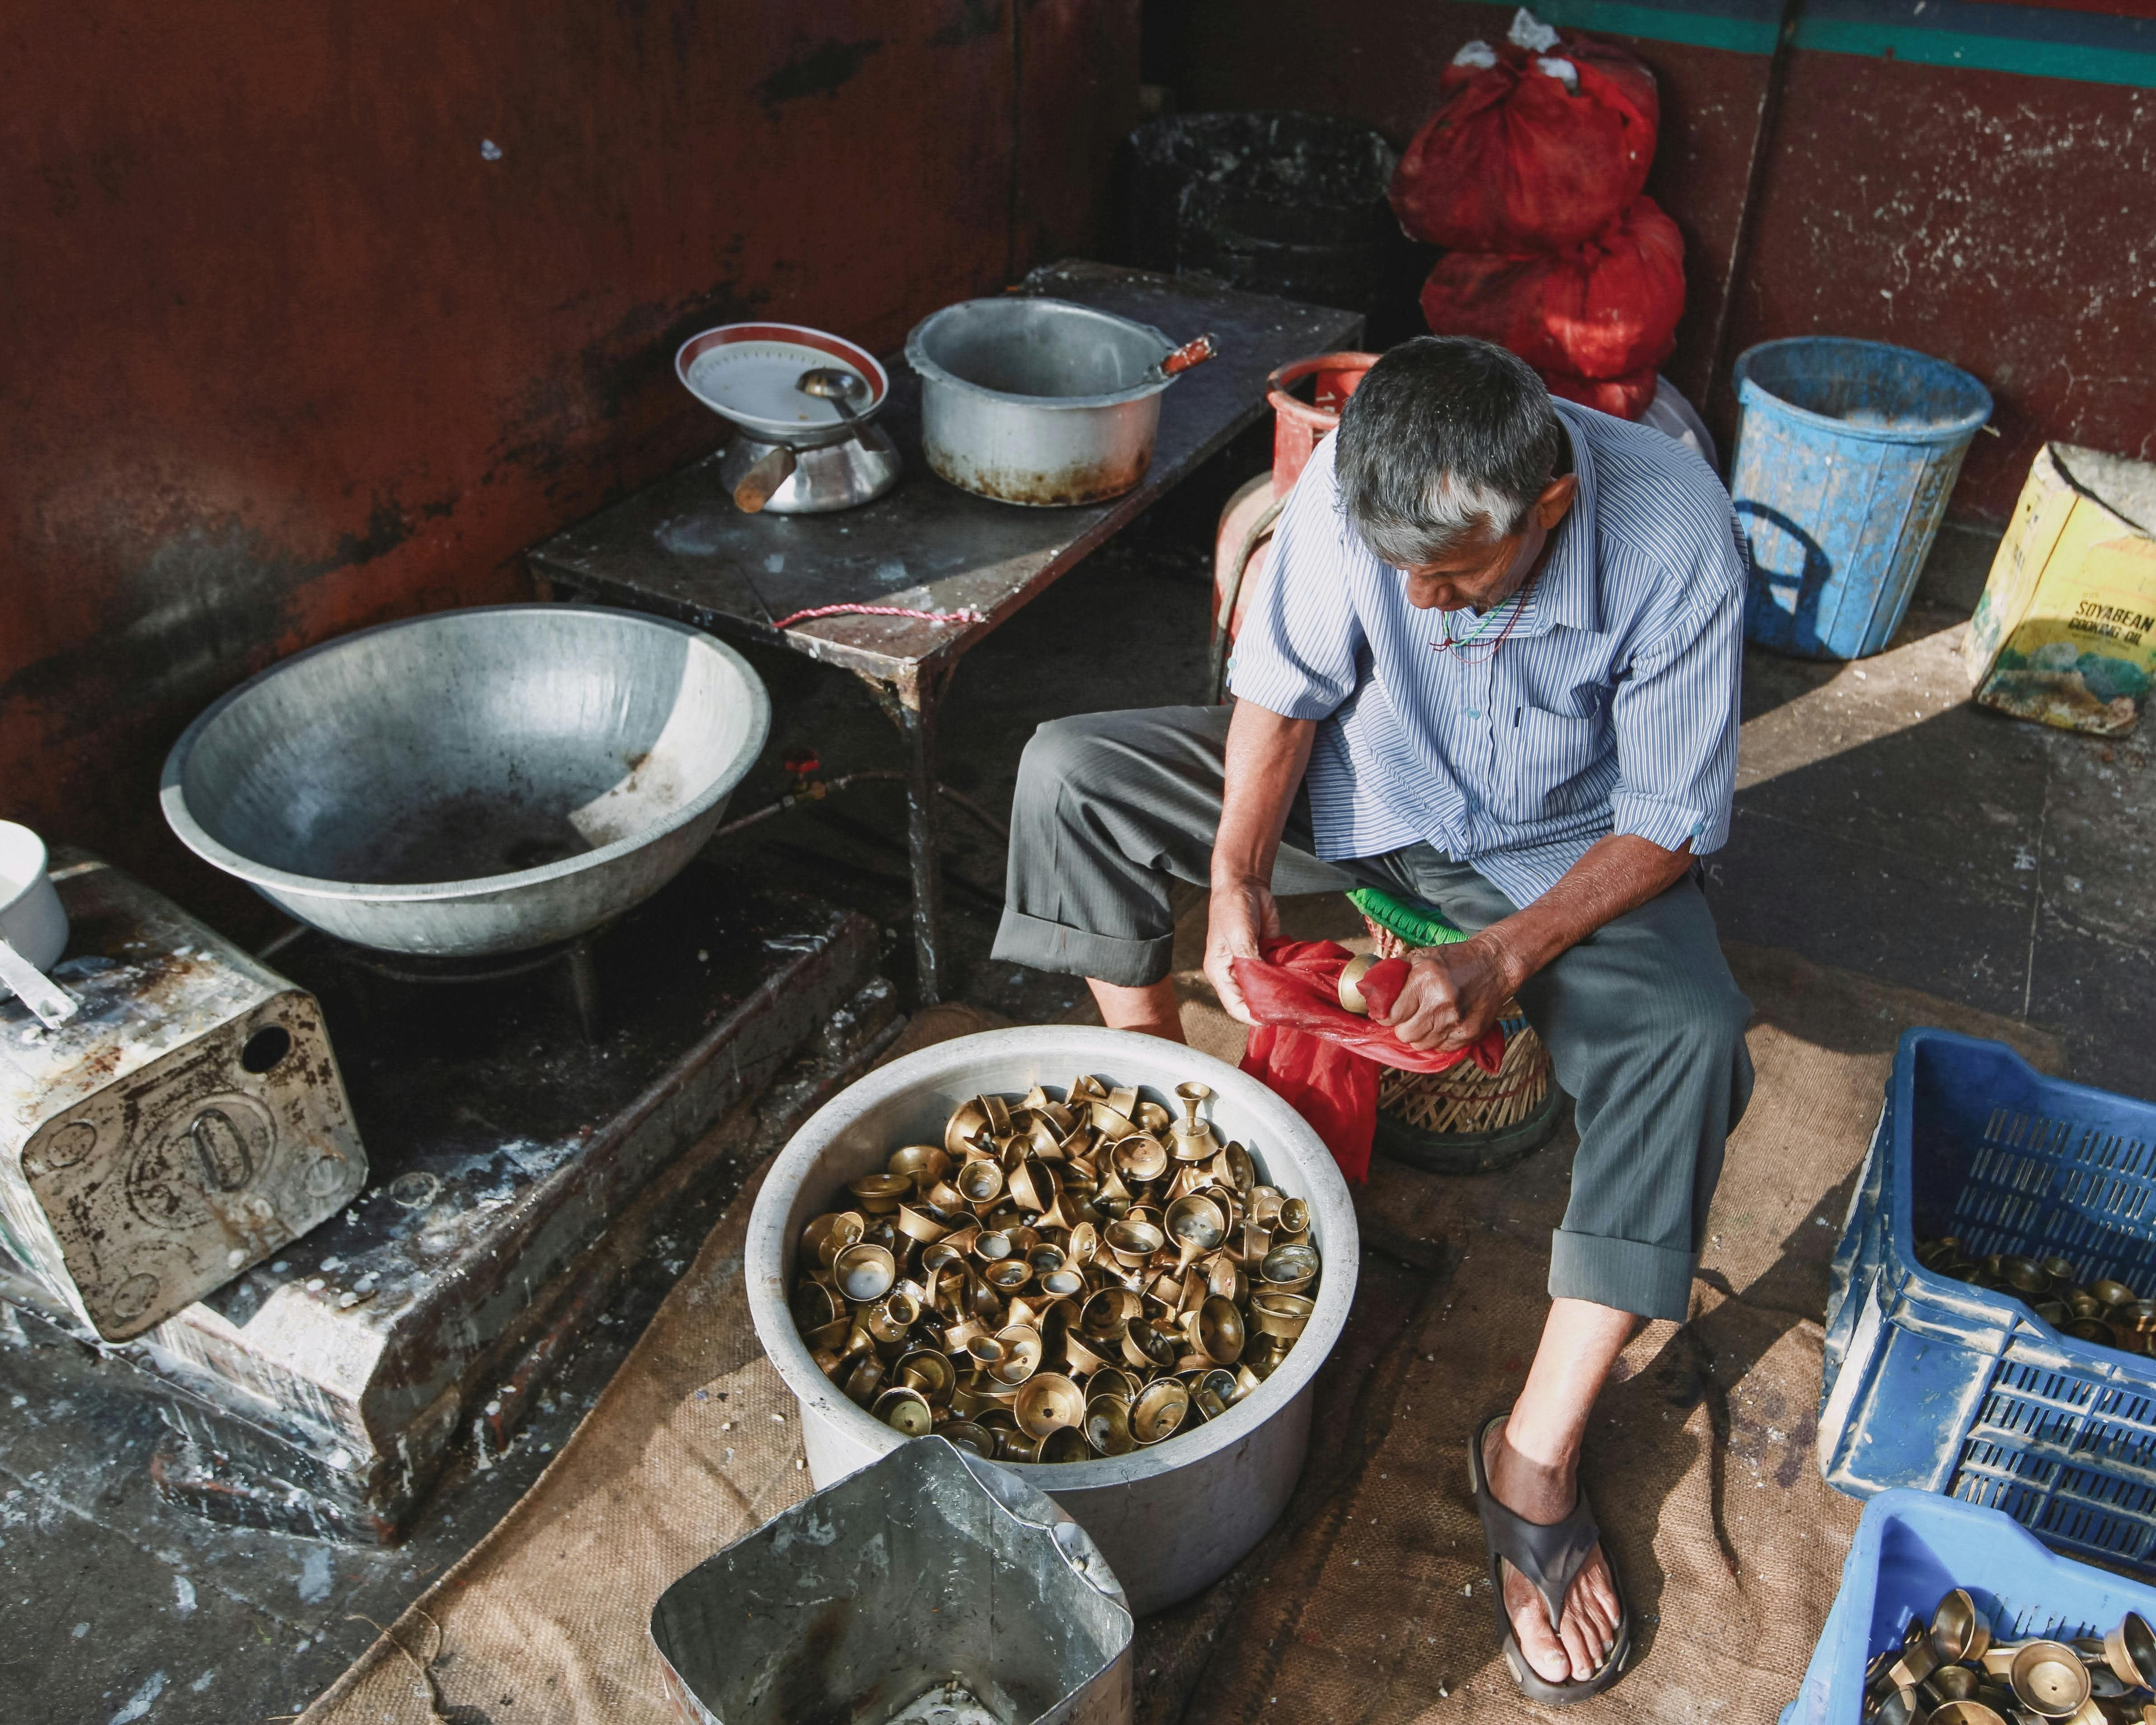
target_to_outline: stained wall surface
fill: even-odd
[[[1959,516],[2004,521],[2040,442],[2058,438],[2146,458],[2156,453],[2156,297],[2146,290],[2156,232],[2156,8],[2143,0],[2082,0],[2023,7],[1941,0],[1810,0],[1800,8],[1753,204],[1754,241],[1729,309],[1723,367],[1708,373],[1783,8],[1765,0],[1704,0],[1688,8],[1544,0],[1538,14],[1620,40],[1656,70],[1662,97],[1663,132],[1650,190],[1685,233],[1689,301],[1669,373],[1708,409],[1725,444],[1733,424],[1725,360],[1755,341],[1821,332],[1901,342],[1952,360],[1987,382],[1998,403],[1994,435],[1978,437],[1952,506]],[[1469,39],[1502,39],[1515,8],[1452,0],[1372,0],[1352,8],[1311,8],[1283,0],[1190,0],[1177,16],[1181,51],[1168,57],[1178,103],[1187,109],[1292,106],[1356,116],[1402,144],[1435,105],[1441,69]]]
[[[198,902],[224,890],[171,840],[153,811],[158,764],[189,717],[243,677],[312,641],[423,609],[524,597],[521,548],[720,442],[720,425],[674,381],[671,354],[694,330],[748,315],[830,327],[886,352],[928,310],[998,286],[1037,259],[1096,249],[1111,146],[1136,117],[1136,0],[788,0],[345,3],[278,8],[202,0],[148,8],[86,0],[23,13],[4,38],[0,191],[0,813],[100,849]]]

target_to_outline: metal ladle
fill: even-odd
[[[850,406],[850,398],[862,381],[852,372],[833,367],[808,368],[797,378],[795,387],[798,392],[830,402],[844,419],[858,441],[862,423]]]

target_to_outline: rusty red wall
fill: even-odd
[[[179,728],[216,694],[286,652],[346,629],[420,609],[521,596],[521,548],[719,441],[719,425],[671,377],[672,351],[695,328],[751,314],[829,326],[885,350],[937,304],[994,288],[1037,258],[1095,249],[1112,142],[1135,118],[1136,0],[829,0],[421,4],[408,0],[278,8],[203,0],[148,7],[85,0],[22,13],[6,39],[0,193],[0,403],[8,451],[0,490],[0,812],[104,850],[198,901],[220,890],[166,834],[153,804],[158,763]]]
[[[1879,53],[1794,51],[1757,207],[1755,244],[1733,307],[1729,352],[1774,336],[1827,332],[1900,342],[1948,358],[1984,380],[1997,399],[1996,435],[1979,436],[1952,506],[1961,516],[2004,521],[2039,442],[2056,438],[2145,456],[2156,451],[2156,297],[2144,287],[2156,241],[2156,93],[2128,84],[1897,60],[1891,39]],[[1312,8],[1286,0],[1192,0],[1178,16],[1179,51],[1170,56],[1176,98],[1185,109],[1296,106],[1356,116],[1403,143],[1434,105],[1439,72],[1464,41],[1502,36],[1514,8],[1453,0],[1373,0],[1354,8]],[[1687,242],[1688,310],[1668,372],[1695,398],[1706,393],[1717,433],[1727,439],[1734,412],[1719,379],[1707,390],[1710,327],[1726,282],[1769,63],[1764,54],[1614,34],[1656,70],[1663,96],[1663,135],[1649,190],[1676,218]],[[2087,12],[2134,11],[2133,0],[2091,0]],[[2128,53],[2116,63],[2143,74],[2156,60]]]

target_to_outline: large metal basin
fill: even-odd
[[[1102,501],[1135,488],[1151,464],[1163,393],[1173,379],[1147,373],[1175,345],[1158,329],[1075,303],[1045,297],[1005,296],[957,303],[932,315],[909,334],[905,357],[921,379],[922,435],[929,465],[951,484],[1002,501],[1033,506],[1068,506]]]
[[[963,1101],[987,1090],[1018,1094],[1038,1081],[1059,1094],[1081,1070],[1129,1086],[1172,1107],[1176,1084],[1194,1079],[1213,1088],[1215,1131],[1243,1142],[1273,1183],[1309,1201],[1325,1267],[1310,1322],[1287,1358],[1255,1394],[1218,1419],[1127,1456],[1013,1469],[1077,1519],[1100,1547],[1141,1615],[1196,1594],[1229,1570],[1272,1527],[1293,1490],[1306,1454],[1313,1378],[1342,1330],[1354,1292],[1359,1251],[1352,1202],[1332,1158],[1312,1128],[1270,1090],[1222,1061],[1152,1037],[1101,1029],[1052,1026],[991,1031],[940,1044],[894,1062],[853,1085],[812,1117],[773,1164],[752,1214],[744,1262],[748,1298],[759,1340],[801,1406],[808,1467],[819,1489],[870,1463],[906,1440],[848,1399],[818,1368],[797,1332],[787,1299],[799,1235],[808,1220],[832,1205],[847,1180],[882,1168],[892,1150],[910,1142],[940,1142],[946,1118]]]
[[[436,614],[364,630],[294,655],[221,698],[184,732],[166,761],[161,800],[170,825],[187,846],[300,919],[354,943],[401,953],[465,957],[524,951],[582,934],[656,892],[690,859],[722,817],[729,795],[759,754],[769,729],[769,701],[760,680],[737,653],[689,626],[622,610],[529,604]]]

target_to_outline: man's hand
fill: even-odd
[[[1465,942],[1418,951],[1411,956],[1409,978],[1389,1015],[1371,1014],[1375,1021],[1386,1024],[1404,1043],[1419,1050],[1465,1050],[1481,1038],[1495,1024],[1514,988],[1503,950],[1496,942],[1480,936]]]
[[[1260,942],[1280,935],[1281,922],[1276,903],[1270,888],[1260,881],[1249,880],[1214,886],[1211,892],[1204,970],[1225,1009],[1232,1017],[1249,1025],[1255,1023],[1232,973],[1232,958],[1260,957]]]

